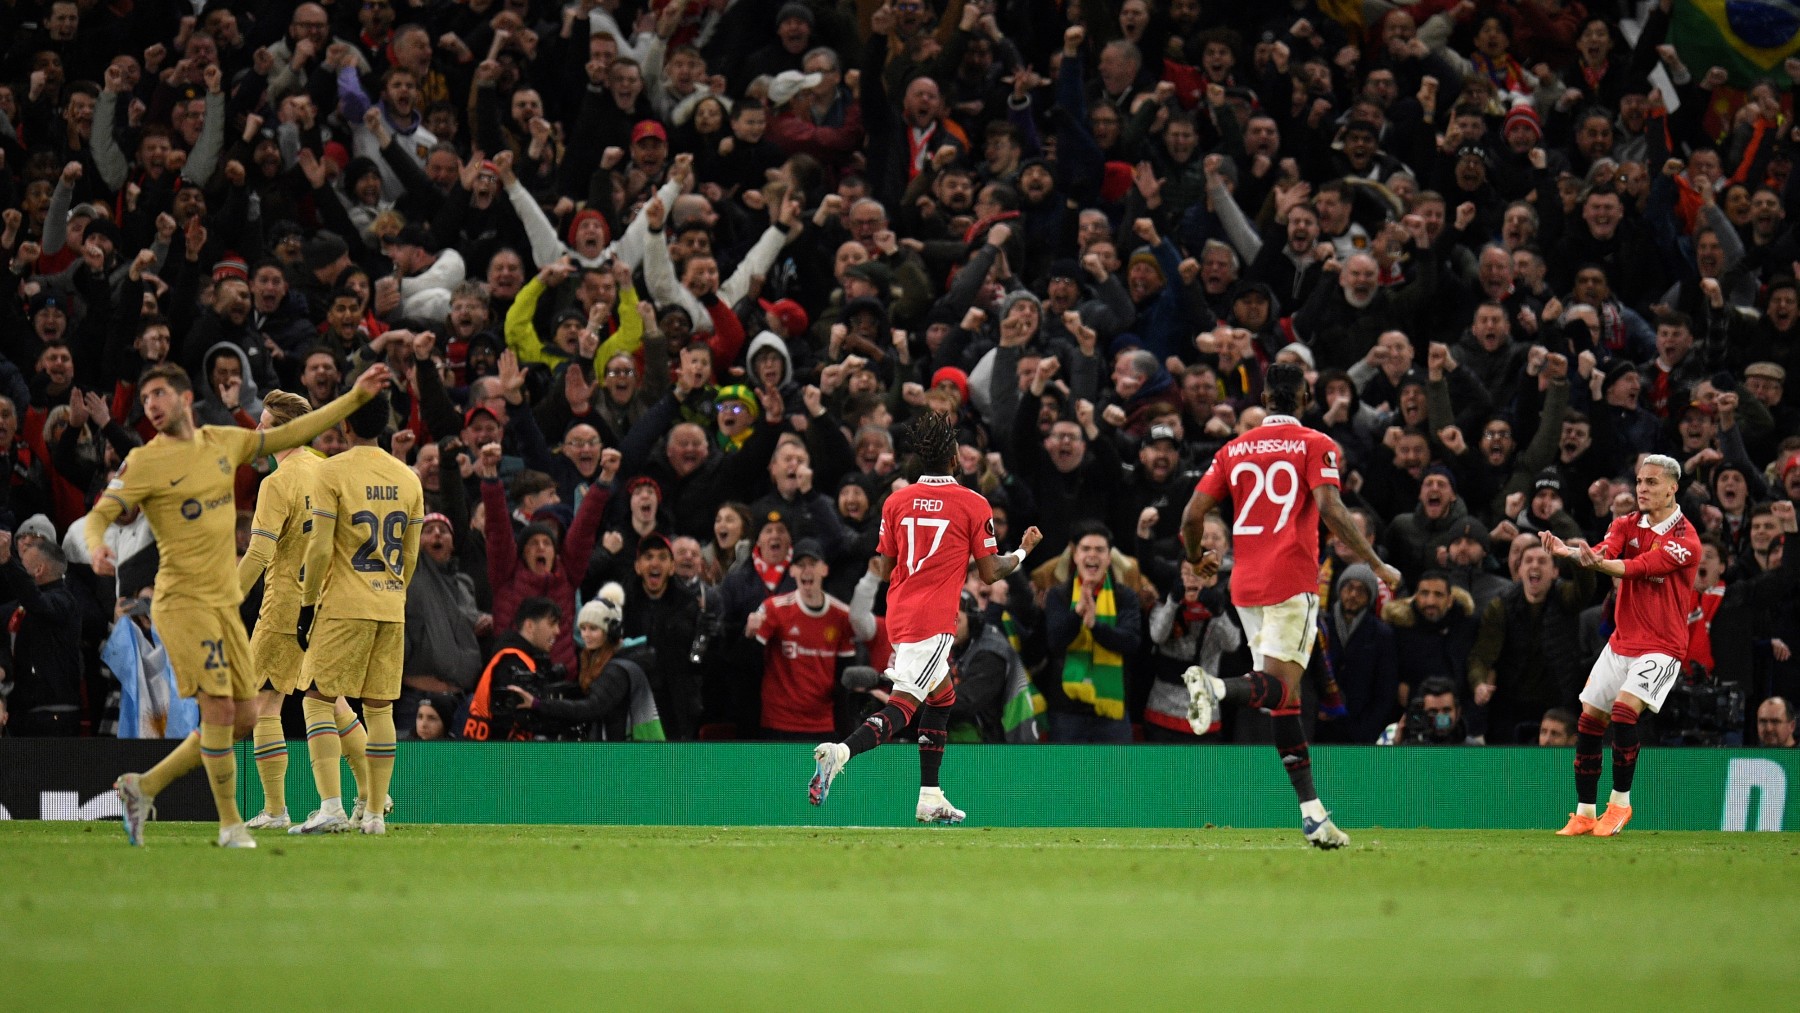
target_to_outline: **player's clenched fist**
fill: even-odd
[[[1043,536],[1041,532],[1037,527],[1033,526],[1026,529],[1021,538],[1021,548],[1028,554],[1034,550],[1041,541]]]

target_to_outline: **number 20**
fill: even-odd
[[[1235,487],[1241,474],[1248,472],[1254,481],[1251,491],[1245,498],[1234,522],[1233,534],[1262,534],[1265,530],[1262,525],[1246,523],[1250,513],[1259,498],[1266,496],[1269,501],[1281,507],[1281,512],[1273,530],[1278,532],[1286,526],[1297,503],[1301,485],[1297,470],[1289,461],[1275,461],[1265,470],[1250,462],[1240,463],[1230,471],[1230,484]],[[1275,478],[1284,474],[1287,480],[1285,491],[1277,490]]]

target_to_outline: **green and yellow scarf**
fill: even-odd
[[[1062,673],[1064,694],[1070,699],[1090,704],[1098,716],[1113,719],[1124,718],[1124,694],[1122,656],[1097,642],[1091,629],[1084,625],[1067,650]],[[1113,587],[1109,569],[1095,598],[1096,625],[1111,627],[1116,625],[1117,617]],[[1080,606],[1081,579],[1076,576],[1071,586],[1071,609]]]

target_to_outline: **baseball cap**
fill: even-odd
[[[803,335],[809,325],[809,319],[803,307],[793,299],[784,298],[779,300],[771,301],[758,299],[758,303],[768,316],[780,320],[784,330],[791,336]]]
[[[659,121],[646,119],[638,122],[633,128],[631,134],[631,142],[634,144],[647,137],[654,137],[667,143],[668,139],[667,131]]]
[[[1180,441],[1172,427],[1167,425],[1153,425],[1149,430],[1144,440],[1145,444],[1151,444],[1160,441],[1167,441],[1179,445]]]
[[[770,82],[767,93],[770,106],[780,106],[790,101],[801,92],[818,86],[823,80],[822,75],[818,73],[806,74],[792,69],[780,73]]]
[[[795,562],[808,558],[820,561],[825,559],[820,543],[810,538],[805,538],[798,541],[790,554],[790,561]]]
[[[469,426],[477,415],[485,415],[497,422],[500,421],[498,416],[490,409],[482,405],[476,405],[466,410],[464,414],[464,426]]]
[[[640,557],[651,551],[659,549],[672,555],[672,545],[668,538],[660,532],[653,531],[639,538],[635,553]]]

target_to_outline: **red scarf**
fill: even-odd
[[[1581,64],[1581,69],[1589,95],[1594,95],[1598,93],[1599,86],[1609,67],[1609,60],[1596,68]]]
[[[773,592],[785,577],[789,565],[787,561],[772,564],[765,561],[761,555],[760,548],[756,547],[752,549],[751,558],[752,564],[758,576],[769,591]]]
[[[1502,90],[1515,93],[1524,91],[1523,69],[1513,57],[1504,53],[1496,60],[1491,61],[1484,55],[1478,52],[1471,56],[1471,63],[1477,75],[1486,76],[1494,85]]]
[[[937,137],[939,124],[934,120],[928,127],[922,130],[912,127],[909,123],[905,125],[909,147],[908,179],[915,177],[924,168],[935,149],[931,142]]]

